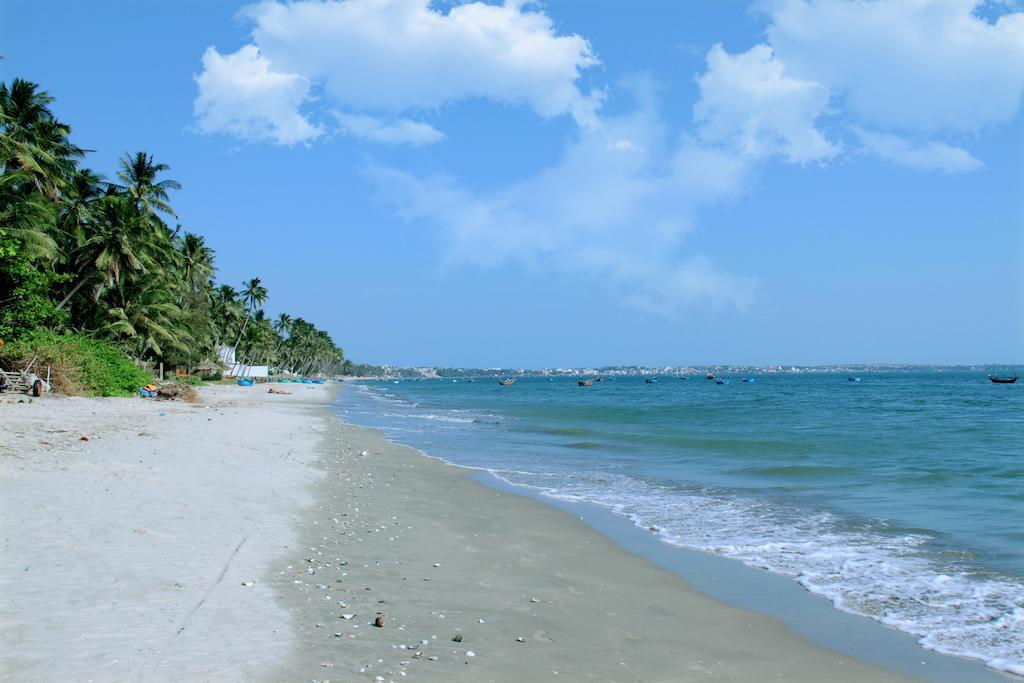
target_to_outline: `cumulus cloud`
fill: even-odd
[[[982,168],[983,164],[966,150],[936,141],[926,141],[922,143],[916,143],[899,136],[857,129],[856,134],[867,149],[881,159],[900,165],[919,170],[952,173],[970,172]]]
[[[335,113],[335,117],[344,133],[367,140],[388,144],[408,144],[416,146],[432,144],[444,139],[445,135],[431,125],[402,118],[387,120],[368,115]]]
[[[308,141],[320,135],[322,130],[300,113],[300,108],[309,96],[310,82],[298,74],[275,71],[255,46],[247,46],[230,55],[222,55],[213,48],[209,48],[202,57],[203,72],[196,77],[199,93],[193,105],[199,130],[206,132],[226,132],[246,140],[272,140],[285,145]]]
[[[746,307],[751,302],[754,281],[719,270],[708,259],[685,250],[685,236],[693,228],[695,211],[701,206],[737,192],[749,167],[733,153],[706,149],[692,140],[670,141],[660,119],[647,107],[627,117],[603,120],[601,126],[580,131],[578,139],[566,149],[559,163],[517,184],[490,192],[472,192],[449,177],[420,177],[392,168],[374,167],[368,172],[386,200],[407,220],[439,227],[449,262],[489,267],[510,260],[536,265],[605,284],[627,304],[667,314],[687,304],[700,303]]]
[[[976,131],[988,125],[1007,122],[1018,112],[1024,87],[1024,12],[1009,12],[990,22],[979,16],[980,0],[775,0],[767,6],[770,20],[767,36],[776,56],[793,76],[819,83],[844,96],[846,109],[861,122],[877,128],[932,134],[944,131]]]
[[[700,97],[693,114],[704,141],[729,146],[752,158],[779,155],[795,163],[826,159],[839,152],[839,145],[826,139],[819,121],[827,113],[835,136],[846,132],[852,143],[882,160],[924,171],[962,172],[980,169],[983,164],[966,150],[943,141],[943,137],[973,133],[1011,120],[1018,113],[1024,88],[1024,12],[1006,11],[990,21],[980,16],[981,0],[769,0],[761,6],[768,14],[767,41],[739,54],[729,54],[717,45],[708,52],[706,72],[699,77]]]
[[[578,84],[583,71],[599,63],[587,41],[578,35],[559,35],[549,16],[519,0],[507,0],[498,6],[478,1],[456,5],[445,13],[431,7],[430,0],[302,0],[288,3],[269,1],[250,6],[242,14],[253,24],[252,43],[227,56],[211,48],[204,57],[204,71],[196,78],[201,90],[195,106],[203,131],[221,130],[247,138],[270,138],[285,143],[314,138],[317,129],[300,110],[308,104],[311,84],[322,93],[325,106],[355,115],[392,118],[401,113],[433,109],[465,99],[480,98],[529,107],[543,117],[570,115],[582,126],[594,125],[603,94],[596,89],[585,93]],[[425,140],[425,124],[419,124],[417,141]],[[402,133],[382,135],[388,143]],[[410,129],[407,122],[401,125],[408,138]],[[354,126],[366,130],[365,121]]]
[[[707,54],[707,70],[698,80],[700,98],[694,108],[694,117],[699,126],[702,138],[710,142],[728,144],[749,157],[763,157],[779,154],[794,162],[807,162],[828,158],[838,151],[816,127],[816,120],[824,112],[829,100],[829,90],[816,82],[796,79],[786,75],[784,66],[772,53],[768,45],[758,45],[741,54],[730,55],[717,44]]]

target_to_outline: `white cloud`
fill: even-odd
[[[508,0],[499,5],[476,2],[455,5],[446,13],[432,8],[429,0],[301,0],[288,3],[269,1],[250,6],[242,14],[253,23],[253,44],[224,57],[211,48],[204,57],[204,71],[196,78],[201,90],[195,106],[202,130],[221,130],[248,138],[272,138],[284,143],[313,138],[317,129],[299,112],[313,84],[321,89],[325,107],[355,114],[379,117],[436,108],[465,99],[480,98],[529,107],[545,118],[569,114],[581,125],[593,125],[604,93],[597,91],[583,92],[578,83],[583,71],[599,63],[587,41],[578,35],[559,35],[549,17],[520,0]]]
[[[978,15],[980,0],[770,0],[768,38],[776,56],[795,77],[818,82],[836,93],[844,93],[846,110],[862,123],[875,128],[930,134],[946,131],[976,131],[986,126],[1009,121],[1018,111],[1024,86],[1024,12],[1010,12],[990,23]]]
[[[970,172],[982,168],[983,164],[966,150],[936,141],[926,141],[922,143],[915,143],[899,136],[856,129],[856,133],[866,148],[880,158],[900,165],[919,170],[952,173]]]
[[[708,54],[708,70],[698,78],[701,96],[693,111],[702,138],[709,143],[728,145],[753,158],[780,154],[795,162],[826,159],[839,150],[820,130],[819,118],[827,112],[834,134],[850,133],[863,149],[883,160],[924,171],[965,172],[984,166],[968,151],[941,139],[950,135],[976,132],[1015,118],[1024,92],[1024,12],[1005,11],[993,21],[980,17],[981,0],[767,0],[763,7],[768,14],[767,43],[732,56],[716,45]]]
[[[837,150],[816,127],[816,120],[824,112],[829,100],[829,91],[816,82],[796,79],[787,75],[783,64],[773,56],[771,48],[765,45],[757,45],[742,54],[731,55],[716,44],[707,55],[708,70],[698,78],[700,98],[694,108],[694,117],[700,128],[700,136],[708,142],[728,144],[749,157],[765,157],[777,154],[799,163],[824,159],[834,155]]]
[[[309,97],[310,82],[298,74],[273,71],[269,62],[254,46],[247,46],[230,55],[222,55],[214,48],[208,48],[202,58],[203,72],[196,77],[199,93],[193,105],[200,131],[207,132],[226,132],[246,140],[272,140],[282,144],[291,144],[308,141],[321,134],[320,128],[310,123],[298,110]]]
[[[445,135],[429,124],[402,118],[387,120],[368,115],[335,113],[335,117],[344,133],[367,140],[387,144],[408,144],[416,146],[433,144],[444,139]]]
[[[511,260],[543,267],[604,284],[628,304],[665,314],[692,303],[745,307],[750,303],[754,285],[751,280],[719,271],[705,258],[685,252],[685,236],[693,227],[693,215],[700,206],[738,191],[748,167],[732,153],[705,149],[691,140],[669,143],[661,121],[647,108],[624,118],[603,120],[600,127],[581,129],[578,140],[569,145],[559,163],[522,182],[492,192],[474,193],[447,177],[420,178],[395,169],[375,167],[369,173],[382,194],[407,221],[439,227],[449,262],[489,267]]]

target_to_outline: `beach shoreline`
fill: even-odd
[[[710,599],[670,572],[629,553],[569,513],[474,482],[472,473],[384,440],[378,431],[343,423],[329,407],[335,388],[303,385],[287,396],[268,395],[260,388],[204,387],[197,405],[121,399],[47,399],[28,406],[1,406],[3,421],[21,435],[4,450],[0,482],[5,520],[0,677],[12,680],[400,680],[745,680],[910,680],[892,672],[807,641],[773,618]]]

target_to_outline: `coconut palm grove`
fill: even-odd
[[[0,86],[0,337],[6,343],[0,351],[9,362],[40,355],[60,355],[73,347],[111,346],[135,362],[131,368],[158,366],[192,372],[215,359],[218,346],[234,346],[240,362],[270,366],[272,373],[327,374],[350,372],[355,368],[331,336],[307,320],[283,313],[271,320],[261,309],[269,294],[258,276],[237,285],[216,281],[215,254],[201,236],[176,223],[172,195],[183,188],[169,176],[171,167],[143,151],[124,152],[115,178],[105,178],[82,165],[88,151],[71,140],[71,126],[55,117],[50,108],[53,97],[34,83],[16,79]],[[91,388],[98,393],[117,393],[95,381]],[[140,377],[134,375],[123,382],[122,394]]]

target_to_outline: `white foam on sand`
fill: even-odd
[[[123,399],[46,399],[27,405],[0,406],[5,441],[0,447],[0,678],[12,680],[235,680],[249,677],[287,655],[292,642],[289,617],[262,578],[269,565],[294,539],[293,524],[302,508],[311,502],[309,487],[321,474],[307,465],[316,459],[316,425],[323,417],[304,403],[328,400],[329,391],[322,386],[297,388],[291,396],[270,396],[259,386],[205,388],[199,405]]]

